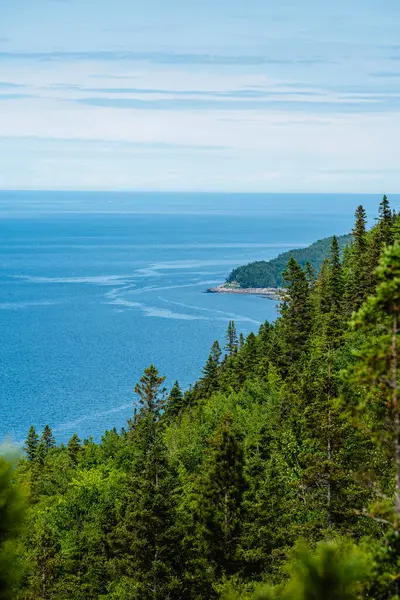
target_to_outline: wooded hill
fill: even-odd
[[[167,394],[163,389],[164,379],[151,364],[134,389],[138,400],[124,431],[106,431],[99,443],[73,435],[67,445],[57,445],[49,427],[39,436],[32,426],[25,444],[25,454],[14,469],[0,460],[0,597],[18,600],[210,600],[215,598],[265,600],[349,600],[360,598],[379,600],[398,598],[400,576],[400,420],[398,400],[398,321],[400,313],[400,222],[384,196],[376,225],[367,233],[365,211],[358,207],[350,245],[341,258],[338,240],[333,237],[329,254],[318,273],[291,258],[283,274],[286,290],[276,322],[263,324],[258,335],[238,336],[233,322],[229,323],[225,346],[215,341],[198,383],[184,393],[177,382]],[[173,352],[175,340],[166,340],[166,351]]]
[[[279,288],[283,286],[283,273],[289,260],[293,257],[303,268],[308,261],[314,270],[319,271],[324,260],[328,257],[332,241],[332,237],[328,237],[317,241],[305,248],[294,249],[280,254],[276,257],[268,261],[256,261],[237,268],[232,271],[227,279],[227,283],[237,282],[241,288]],[[351,234],[336,237],[341,251],[351,242]]]

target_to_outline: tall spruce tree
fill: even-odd
[[[226,344],[225,348],[227,352],[228,356],[232,356],[236,354],[238,350],[238,343],[239,345],[235,324],[233,320],[230,320],[228,326],[226,336]]]
[[[385,194],[379,206],[379,215],[377,224],[373,229],[370,236],[368,252],[368,265],[370,276],[368,294],[373,294],[377,283],[377,279],[375,275],[375,270],[379,263],[380,257],[385,246],[391,245],[394,240],[394,231],[393,227],[394,221],[392,213],[388,199]]]
[[[387,409],[387,419],[391,426],[386,428],[381,415],[379,419],[381,429],[382,439],[391,446],[393,462],[395,466],[395,509],[396,529],[400,531],[400,413],[398,387],[399,353],[398,346],[398,340],[400,317],[400,243],[396,244],[385,249],[376,273],[378,284],[375,295],[369,297],[353,319],[353,327],[362,329],[368,333],[366,340],[358,354],[359,362],[354,372],[356,377],[362,382],[373,386],[377,392],[379,414],[386,405]]]
[[[148,368],[145,369],[143,374],[139,381],[136,385],[134,391],[139,397],[139,403],[141,406],[141,413],[144,414],[148,413],[156,419],[159,417],[160,413],[164,407],[165,401],[165,395],[166,389],[161,387],[165,381],[165,376],[160,378],[158,371],[152,363]]]
[[[42,434],[40,442],[41,441],[42,442],[46,452],[55,447],[56,445],[55,439],[53,435],[52,431],[49,425],[47,423],[44,428]]]
[[[160,414],[164,403],[162,386],[165,378],[159,376],[158,372],[152,364],[145,372],[135,388],[139,395],[141,407],[137,424],[130,438],[132,457],[130,475],[125,492],[124,504],[119,523],[109,538],[115,553],[113,568],[118,575],[111,588],[114,597],[129,598],[133,600],[159,600],[178,598],[176,587],[176,571],[179,560],[179,556],[174,525],[174,500],[175,482],[173,473],[168,462],[167,452],[162,437]]]
[[[77,434],[75,433],[74,433],[68,442],[67,447],[68,453],[72,461],[76,464],[77,464],[79,456],[82,450],[81,441]]]
[[[382,247],[386,245],[391,245],[394,241],[394,237],[392,228],[393,224],[393,215],[388,198],[384,195],[379,207],[379,213],[378,230],[380,239],[380,243]]]
[[[31,424],[25,444],[24,449],[25,452],[29,461],[34,461],[36,457],[39,441],[39,437],[34,426]]]
[[[280,358],[277,359],[281,364],[283,371],[288,371],[295,365],[297,361],[305,357],[312,328],[312,308],[310,294],[310,288],[308,283],[306,274],[297,261],[292,257],[289,261],[286,269],[283,274],[285,289],[284,295],[280,307],[280,317],[278,326],[280,342]]]
[[[217,576],[232,575],[238,567],[238,557],[237,552],[241,523],[243,494],[245,489],[244,468],[244,458],[242,442],[235,430],[233,424],[232,416],[228,413],[212,441],[204,467],[204,473],[201,484],[201,494],[198,519],[203,525],[203,530],[209,559],[214,566]]]
[[[327,288],[325,294],[326,307],[325,324],[325,329],[326,341],[330,347],[335,347],[340,343],[344,325],[343,311],[344,291],[344,283],[342,267],[340,259],[340,252],[337,237],[333,235],[330,253],[328,260],[328,274],[326,284]]]
[[[165,412],[168,419],[173,419],[177,417],[182,411],[184,406],[184,396],[178,381],[176,381],[172,387],[167,400]]]
[[[351,246],[348,264],[349,271],[347,275],[346,284],[346,303],[349,313],[353,310],[358,310],[370,291],[370,287],[371,273],[369,272],[368,257],[368,243],[366,227],[367,218],[365,209],[360,204],[355,211],[355,223],[352,232],[352,236],[353,242]]]
[[[222,352],[218,341],[215,341],[213,344],[208,358],[206,364],[203,369],[203,376],[201,380],[202,388],[207,396],[211,395],[213,392],[217,391],[219,383],[218,381],[220,362]]]

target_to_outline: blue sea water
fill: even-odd
[[[171,385],[177,378],[185,388],[198,378],[214,339],[223,340],[228,321],[234,319],[240,332],[256,331],[264,320],[276,317],[276,302],[258,297],[205,294],[206,288],[223,282],[232,268],[251,261],[270,258],[292,247],[302,246],[329,235],[350,232],[355,207],[362,202],[374,218],[380,197],[374,196],[347,196],[180,194],[57,192],[0,192],[0,437],[21,441],[32,423],[40,430],[47,422],[51,425],[59,441],[66,441],[75,431],[81,438],[93,435],[97,440],[106,428],[121,427],[132,414],[133,389],[144,368],[153,362]],[[391,201],[400,204],[399,195]]]

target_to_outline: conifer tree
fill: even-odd
[[[239,336],[239,349],[240,351],[243,347],[244,346],[245,340],[243,333],[241,332]]]
[[[285,292],[281,303],[280,310],[281,317],[278,325],[281,349],[282,366],[284,370],[289,370],[299,359],[304,357],[306,352],[312,328],[312,307],[310,297],[310,290],[306,274],[297,261],[292,257],[289,261],[286,269],[283,274],[285,285]]]
[[[305,265],[305,269],[307,280],[311,288],[312,287],[313,287],[315,283],[316,279],[316,273],[314,268],[311,263],[308,260]]]
[[[52,431],[48,424],[46,424],[43,430],[41,438],[41,441],[43,444],[46,452],[55,447],[56,445],[55,439],[53,435]]]
[[[258,362],[258,350],[257,339],[254,333],[250,332],[246,339],[242,352],[245,369],[247,376],[255,374],[257,368]]]
[[[373,294],[377,284],[377,280],[375,274],[375,270],[378,266],[381,254],[385,246],[391,245],[394,240],[394,231],[393,227],[394,221],[388,200],[385,194],[379,206],[379,214],[378,221],[371,233],[368,251],[368,265],[370,276],[368,294]]]
[[[72,461],[76,464],[77,464],[79,455],[82,450],[81,444],[81,440],[80,439],[76,433],[74,433],[70,439],[67,445],[67,447],[68,453]]]
[[[394,238],[392,229],[393,221],[393,215],[390,206],[389,201],[386,195],[384,195],[379,207],[379,216],[378,229],[380,241],[381,246],[393,244]]]
[[[169,395],[167,400],[166,409],[166,414],[169,419],[172,419],[178,416],[181,412],[183,408],[184,404],[184,397],[180,386],[178,381],[176,381],[172,387]]]
[[[232,416],[228,413],[212,441],[208,456],[204,467],[205,471],[202,480],[199,521],[204,525],[204,536],[208,548],[207,553],[219,576],[232,574],[237,566],[237,551],[241,522],[243,494],[245,489],[245,483],[243,471],[244,465],[243,444],[234,430]]]
[[[33,425],[31,425],[26,441],[24,448],[26,454],[29,461],[34,461],[36,457],[39,440],[39,438],[35,428]]]
[[[238,340],[235,323],[231,320],[228,325],[226,336],[226,341],[227,341],[225,349],[226,349],[228,356],[232,356],[236,354],[238,350]]]
[[[134,391],[139,397],[139,402],[142,414],[147,413],[151,414],[157,419],[161,411],[164,407],[165,401],[165,388],[160,389],[166,378],[165,377],[160,377],[158,371],[152,363],[148,368],[145,369],[143,374],[139,381],[136,385]]]
[[[344,325],[343,312],[344,286],[343,273],[340,258],[340,254],[338,242],[336,236],[333,236],[329,259],[328,260],[328,274],[326,284],[327,288],[325,294],[325,308],[326,312],[325,323],[325,333],[328,344],[333,347],[336,347],[340,341]]]
[[[203,389],[206,395],[210,395],[218,389],[218,380],[221,354],[221,349],[218,341],[215,341],[212,346],[210,353],[205,366],[203,369],[203,376],[201,380]]]
[[[353,327],[363,329],[370,333],[359,353],[359,363],[355,371],[355,375],[362,382],[373,386],[379,390],[378,398],[389,408],[387,416],[391,422],[389,430],[389,444],[391,441],[393,462],[395,466],[395,504],[396,528],[400,528],[400,413],[398,389],[398,377],[399,361],[398,340],[400,317],[400,243],[396,244],[385,249],[376,273],[378,284],[375,296],[369,297],[353,319]],[[387,433],[381,422],[382,433],[386,439]],[[375,335],[370,334],[375,331]]]
[[[357,310],[365,299],[370,291],[370,286],[371,274],[369,270],[368,257],[368,244],[366,228],[366,223],[367,219],[365,210],[361,204],[356,208],[355,217],[355,223],[352,232],[353,243],[352,244],[349,259],[349,270],[346,282],[346,303],[350,310]]]
[[[172,471],[169,466],[166,449],[162,439],[159,416],[163,402],[163,394],[159,389],[165,380],[152,365],[144,374],[135,388],[140,397],[141,407],[138,421],[130,439],[132,447],[132,469],[128,487],[125,492],[125,504],[120,522],[109,538],[115,550],[115,559],[112,565],[118,575],[113,589],[115,596],[140,600],[162,600],[173,597],[176,583],[175,569],[179,559],[175,537],[173,493],[176,485]]]

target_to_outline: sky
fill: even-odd
[[[400,0],[121,0],[0,0],[0,189],[157,190],[251,192],[322,192],[391,193],[400,192]]]

